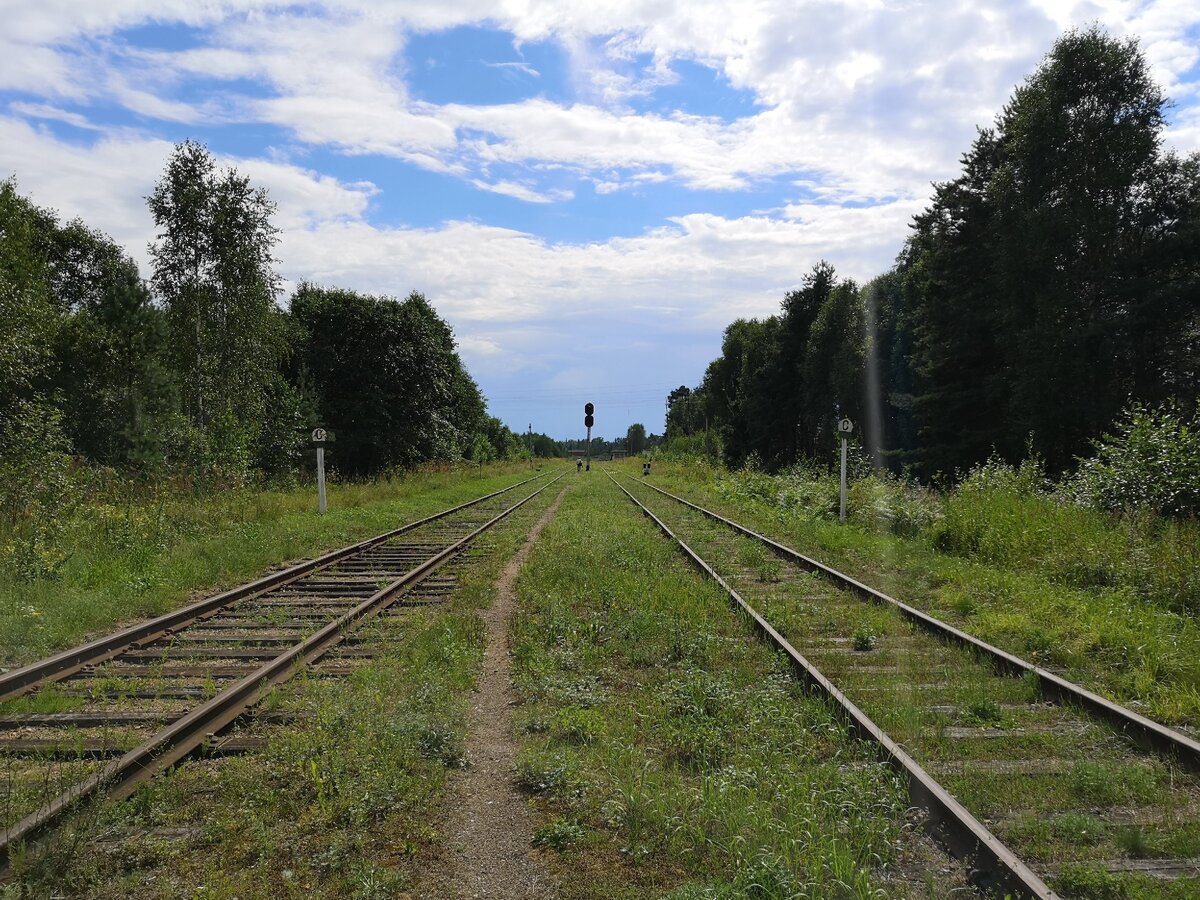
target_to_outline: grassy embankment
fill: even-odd
[[[490,603],[497,574],[559,490],[553,486],[483,540],[491,552],[462,569],[450,602],[412,609],[369,630],[387,649],[347,679],[298,678],[280,688],[263,706],[296,713],[300,722],[268,731],[267,745],[261,752],[220,760],[194,761],[157,780],[125,803],[94,803],[54,837],[51,849],[21,870],[22,887],[35,896],[54,888],[80,896],[251,898],[393,898],[411,886],[422,867],[435,864],[440,854],[438,797],[448,771],[463,764],[468,692],[481,663],[485,632],[475,610]],[[404,494],[360,509],[361,521],[342,522],[337,540],[379,530],[398,518],[406,520],[517,477],[493,472],[486,483],[474,477],[439,475],[389,487]]]
[[[1131,752],[1128,742],[1063,706],[1040,704],[1035,680],[997,677],[993,668],[970,653],[917,630],[892,607],[862,602],[818,575],[771,555],[762,545],[652,491],[638,478],[622,479],[798,649],[1021,858],[1035,867],[1065,898],[1179,898],[1196,896],[1200,881],[1185,877],[1170,881],[1138,873],[1110,875],[1106,861],[1194,857],[1200,850],[1200,829],[1191,813],[1200,801],[1200,781],[1166,761]]]
[[[287,490],[236,489],[197,496],[172,494],[167,486],[125,496],[93,497],[59,528],[64,561],[56,578],[22,580],[9,558],[0,552],[0,666],[20,665],[79,642],[93,632],[176,608],[198,592],[209,594],[248,581],[271,566],[346,545],[532,475],[527,462],[491,466],[482,472],[474,466],[427,471],[405,477],[358,484],[330,484],[328,513],[321,517],[316,511],[315,489],[309,486]],[[0,530],[0,550],[14,537]]]
[[[828,704],[803,693],[777,655],[755,639],[716,586],[702,578],[599,471],[569,495],[518,579],[519,611],[514,627],[515,680],[521,702],[515,717],[523,745],[519,762],[519,784],[535,799],[543,821],[533,842],[550,850],[566,898],[869,897],[948,896],[954,883],[922,838],[903,822],[907,799],[895,776],[864,745],[849,738]]]
[[[700,463],[655,462],[652,480],[665,488],[730,516],[997,645],[1049,667],[1159,719],[1176,724],[1200,725],[1200,528],[1200,523],[1139,516],[1113,516],[1081,507],[1045,491],[1030,474],[985,467],[952,492],[936,493],[885,479],[863,478],[851,486],[848,524],[837,523],[837,479],[798,471],[774,476],[751,472],[728,473]]]

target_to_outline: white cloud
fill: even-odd
[[[235,166],[271,192],[284,236],[278,251],[284,276],[396,296],[421,289],[462,333],[472,354],[489,355],[484,339],[508,353],[503,334],[518,323],[564,322],[631,309],[661,315],[673,310],[672,327],[699,330],[719,329],[735,315],[760,315],[774,311],[783,292],[819,257],[828,257],[846,275],[866,278],[889,265],[916,204],[902,201],[864,209],[812,204],[786,207],[778,218],[761,215],[732,219],[704,213],[681,216],[642,235],[581,244],[555,243],[515,230],[460,220],[429,229],[374,226],[366,216],[377,189],[369,183],[347,183],[285,162],[221,157],[218,163]],[[143,264],[154,229],[144,202],[173,145],[124,132],[86,145],[70,144],[16,119],[0,117],[0,145],[19,152],[6,152],[4,165],[20,174],[19,188],[39,204],[57,208],[65,219],[77,216],[111,234]]]
[[[39,205],[55,209],[66,219],[77,217],[109,234],[139,262],[148,276],[147,246],[153,239],[155,230],[145,202],[162,170],[174,144],[128,131],[119,131],[103,136],[91,144],[73,144],[59,140],[48,131],[14,118],[0,116],[0,177],[17,176],[19,190]],[[349,183],[286,163],[257,159],[244,160],[218,157],[219,165],[234,165],[256,184],[267,188],[279,208],[274,222],[287,234],[348,220],[361,221],[376,190],[370,183]],[[302,267],[286,274],[305,277]]]
[[[0,39],[0,86],[10,101],[0,119],[0,177],[16,172],[22,192],[109,232],[143,262],[154,231],[144,204],[172,144],[145,132],[99,125],[111,104],[153,129],[156,122],[282,127],[296,144],[232,162],[273,193],[284,234],[279,250],[284,276],[396,295],[422,289],[454,325],[470,364],[498,374],[567,363],[570,346],[599,322],[637,323],[642,334],[714,335],[736,315],[769,315],[812,262],[826,257],[844,274],[864,279],[888,268],[933,181],[953,176],[977,125],[987,125],[1064,28],[1100,21],[1118,34],[1138,34],[1156,75],[1180,103],[1166,141],[1181,152],[1200,149],[1199,5],[1193,0],[982,0],[972,3],[881,0],[674,0],[591,3],[533,0],[374,3],[369,0],[319,0],[301,5],[267,0],[114,0],[0,2],[6,25]],[[572,198],[571,179],[601,195],[667,182],[695,189],[738,191],[778,177],[815,202],[765,201],[773,210],[742,216],[720,216],[693,207],[634,236],[571,244],[479,221],[453,221],[431,229],[376,224],[371,213],[385,198],[372,183],[341,179],[292,162],[312,150],[393,157],[484,190],[539,204]],[[412,33],[479,24],[512,33],[515,47],[550,39],[566,50],[575,94],[571,102],[537,98],[494,105],[424,102],[411,95],[406,47]],[[641,101],[678,79],[674,63],[696,62],[753,100],[741,118],[640,112]],[[119,30],[140,23],[193,25],[196,46],[170,51],[128,47]],[[495,72],[550,79],[525,62],[491,64]],[[50,123],[82,129],[90,143],[71,143],[56,137]],[[588,363],[562,378],[585,385],[604,367]]]
[[[252,0],[210,2],[127,0],[83,7],[65,0],[18,4],[6,20],[9,51],[0,55],[0,85],[43,96],[105,96],[142,115],[170,121],[256,121],[285,127],[300,141],[347,152],[387,155],[495,188],[485,170],[492,162],[565,165],[609,188],[646,172],[662,173],[692,188],[740,190],[759,178],[805,173],[831,197],[860,198],[925,195],[928,183],[951,174],[976,125],[987,124],[1019,80],[1031,70],[1061,28],[1099,20],[1119,33],[1140,33],[1156,72],[1174,93],[1194,100],[1195,86],[1182,78],[1195,68],[1199,52],[1186,30],[1200,22],[1200,6],[1184,0],[1073,2],[1069,0],[997,0],[968,4],[758,0],[733,6],[721,0],[669,0],[651,5],[627,0],[599,5],[550,2],[460,3],[442,6],[413,2],[381,6],[362,0],[330,0],[301,8]],[[408,95],[403,52],[408,32],[487,23],[511,31],[517,44],[550,38],[561,43],[570,56],[579,100],[568,105],[541,99],[497,106],[419,103]],[[703,117],[636,114],[627,103],[675,80],[672,60],[700,61],[757,98],[759,111],[732,122]],[[106,37],[122,27],[150,20],[204,26],[202,47],[135,55]],[[232,94],[207,108],[171,97],[173,89],[196,77],[252,80],[270,88],[266,97]],[[121,76],[106,84],[89,74],[106,63],[121,67]],[[554,196],[536,184],[520,183],[532,196]],[[523,62],[495,64],[538,74]],[[601,174],[621,169],[620,179]]]
[[[117,131],[103,136],[89,146],[77,146],[58,141],[46,129],[32,126],[22,120],[0,116],[0,176],[16,175],[20,192],[31,196],[38,205],[57,209],[64,218],[82,217],[87,224],[105,230],[140,262],[146,260],[145,248],[153,233],[144,199],[150,192],[172,146],[168,141],[151,139]]]
[[[104,130],[101,126],[94,124],[83,115],[58,108],[52,105],[18,102],[9,103],[9,110],[17,115],[32,119],[38,119],[63,122],[76,128],[88,130]]]
[[[521,322],[569,322],[624,310],[671,316],[672,327],[682,330],[718,330],[738,315],[762,315],[775,311],[782,295],[817,258],[828,257],[843,274],[865,279],[887,268],[899,248],[906,220],[915,210],[912,204],[897,203],[877,208],[847,209],[819,205],[795,211],[794,220],[753,217],[730,219],[708,214],[689,214],[640,236],[583,244],[553,244],[526,233],[472,222],[451,222],[435,229],[379,228],[358,220],[331,223],[286,236],[281,254],[289,275],[398,296],[416,288],[427,294],[464,335]]]
[[[543,192],[538,191],[526,185],[511,181],[503,180],[491,183],[475,178],[471,183],[477,188],[494,193],[519,199],[527,202],[545,204],[572,198],[574,192],[567,190],[559,189]]]
[[[518,72],[536,78],[540,78],[541,73],[536,69],[527,63],[514,61],[506,62],[485,62],[484,65],[489,68]]]
[[[470,336],[461,338],[457,342],[461,350],[475,357],[493,357],[503,354],[501,346],[493,338],[480,336]]]

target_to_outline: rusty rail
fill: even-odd
[[[836,703],[843,717],[858,736],[879,746],[889,762],[907,781],[909,795],[913,803],[927,811],[925,830],[954,855],[972,863],[971,881],[982,890],[1018,898],[1053,900],[1058,897],[1038,876],[950,794],[807,659],[801,654],[701,557],[606,469],[609,478],[663,533],[676,542],[692,562],[721,586],[730,597],[733,607],[748,617],[761,636],[786,656],[794,672],[812,688],[826,695]],[[678,498],[674,498],[700,511],[706,512]]]
[[[102,792],[115,799],[127,797],[156,774],[186,757],[260,701],[273,686],[284,682],[339,643],[350,629],[387,609],[405,592],[434,572],[478,538],[562,478],[562,473],[461,538],[437,552],[313,634],[291,646],[247,676],[157,732],[152,737],[74,785],[0,834],[0,870],[7,866],[12,848],[41,834],[81,801]],[[221,605],[267,590],[265,586],[278,587],[329,562],[340,560],[418,527],[507,492],[544,476],[540,475],[475,500],[293,568],[216,597],[225,601]],[[142,629],[148,634],[163,632],[160,619],[117,633],[123,637]],[[105,660],[116,654],[104,649],[94,650]],[[103,639],[86,646],[100,649],[106,645]],[[125,640],[124,648],[141,641]],[[194,621],[204,616],[194,613],[188,621]],[[190,611],[205,605],[206,601],[191,606]]]
[[[652,484],[646,483],[647,487],[770,547],[775,553],[825,577],[865,599],[895,608],[907,619],[928,633],[968,648],[990,661],[1002,672],[1016,676],[1033,675],[1043,696],[1081,707],[1111,725],[1142,747],[1169,756],[1191,771],[1200,773],[1200,743],[1186,735],[1128,709],[1064,678],[971,635],[774,540]]]
[[[151,642],[235,603],[278,588],[422,526],[513,490],[546,475],[540,474],[507,487],[368,539],[328,553],[157,617],[110,634],[83,645],[68,649],[0,676],[0,701],[11,699],[52,682],[64,679],[86,666],[104,662],[135,646]]]

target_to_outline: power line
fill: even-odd
[[[484,392],[489,401],[516,401],[520,400],[543,401],[568,400],[572,402],[589,398],[596,399],[601,398],[612,401],[631,400],[658,400],[679,385],[661,386],[663,387],[593,389],[589,388],[567,391],[546,391],[500,394],[489,394]]]

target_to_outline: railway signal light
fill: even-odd
[[[590,471],[590,450],[591,430],[594,424],[594,405],[590,402],[586,402],[584,408],[585,413],[584,422],[587,429],[586,458],[587,456],[586,471]]]

